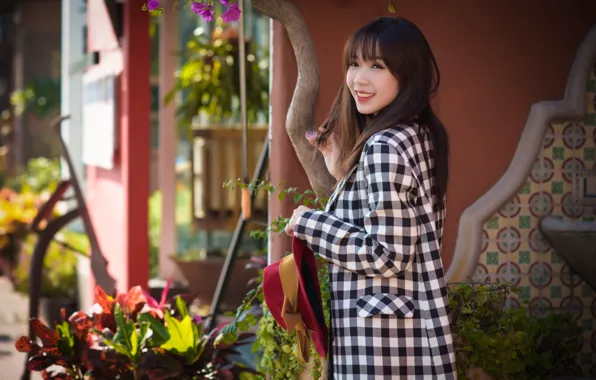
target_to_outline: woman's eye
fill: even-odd
[[[355,62],[350,62],[349,65],[349,67],[358,67],[358,64]]]
[[[377,69],[384,69],[384,67],[380,64],[376,63],[374,64],[370,67]]]

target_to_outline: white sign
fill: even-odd
[[[116,127],[116,93],[117,77],[113,75],[99,77],[91,77],[88,75],[84,75],[83,80],[83,114],[82,159],[85,164],[99,167],[107,169],[112,169],[114,165],[114,153],[117,146],[116,136],[117,132]]]

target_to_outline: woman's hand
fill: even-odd
[[[284,231],[287,235],[292,237],[296,223],[297,219],[305,212],[307,211],[311,211],[312,209],[305,206],[301,205],[294,210],[289,222],[288,223]]]
[[[323,155],[326,166],[331,175],[339,182],[344,177],[345,171],[341,167],[340,163],[337,162],[341,151],[337,134],[332,132],[322,146],[318,147],[319,150]],[[305,136],[311,145],[317,148],[318,132],[307,132]],[[324,132],[321,126],[320,131]]]

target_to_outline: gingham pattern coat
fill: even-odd
[[[413,125],[388,129],[375,134],[365,144],[358,165],[341,180],[329,200],[325,211],[306,211],[298,218],[294,230],[294,235],[305,241],[314,252],[328,261],[332,299],[331,304],[331,332],[332,372],[335,380],[360,379],[456,379],[455,357],[449,322],[448,300],[441,257],[441,241],[445,209],[434,210],[431,192],[431,170],[433,166],[430,141],[421,132],[421,127]]]

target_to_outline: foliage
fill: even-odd
[[[30,191],[25,186],[19,194],[10,189],[4,188],[0,190],[0,258],[10,265],[16,264],[20,244],[27,235],[27,226],[37,214],[39,208],[47,198],[47,194],[37,194]]]
[[[190,4],[190,9],[196,14],[201,16],[205,21],[209,22],[213,20],[218,13],[216,9],[216,1],[214,0],[191,1],[185,0],[149,0],[143,5],[142,9],[149,12],[154,15],[160,15],[164,9],[162,6],[170,1],[175,9]],[[219,0],[219,2],[225,9],[225,11],[221,13],[221,20],[224,22],[235,22],[239,20],[241,12],[236,0]]]
[[[60,79],[49,78],[43,79],[36,79],[27,84],[24,88],[15,91],[11,93],[11,103],[15,110],[15,114],[19,115],[28,110],[32,111],[37,115],[41,117],[46,117],[52,113],[59,106],[60,98]]]
[[[213,20],[217,13],[214,9],[215,0],[192,1],[171,0],[175,9],[176,8],[183,7],[190,3],[192,11],[201,16],[208,22]],[[234,22],[238,21],[241,12],[235,0],[218,0],[222,5],[228,8],[221,14],[221,19],[225,22]],[[163,11],[162,4],[168,3],[168,0],[149,0],[142,7],[143,10],[151,12],[151,14],[160,15]],[[387,9],[390,14],[395,14],[395,9],[391,0],[387,0]]]
[[[60,178],[59,161],[40,157],[29,161],[23,173],[11,181],[7,181],[6,186],[0,190],[0,250],[2,250],[2,257],[12,263],[16,262],[17,247],[26,234],[25,228],[33,219],[36,215],[40,206],[50,197],[49,193],[55,189]]]
[[[27,165],[19,176],[7,180],[4,187],[0,191],[0,257],[5,271],[11,278],[12,282],[20,282],[13,275],[23,278],[21,290],[27,287],[28,273],[28,263],[18,263],[20,269],[16,267],[15,273],[11,273],[17,264],[23,243],[29,238],[29,232],[28,226],[37,214],[39,209],[50,197],[50,193],[54,191],[60,179],[60,171],[59,160],[41,157],[29,160]],[[71,281],[66,279],[74,278],[74,269],[69,267],[71,261],[65,256],[66,263],[62,263],[58,254],[49,253],[45,263],[47,270],[52,272],[43,275],[56,276],[54,280],[47,282],[49,277],[45,277],[44,284],[48,286],[49,294],[62,293],[57,287],[66,290]],[[39,227],[44,228],[43,222]],[[52,265],[47,264],[51,259]],[[52,282],[57,286],[51,286]],[[54,216],[58,215],[54,211]]]
[[[77,286],[77,276],[76,267],[78,254],[89,252],[89,242],[86,234],[67,230],[58,234],[55,240],[50,243],[43,262],[41,286],[42,296],[47,297],[74,297]],[[14,272],[16,283],[16,291],[27,294],[29,291],[30,266],[34,247],[37,241],[37,237],[33,235],[29,235],[24,241],[21,251],[21,256],[18,264]]]
[[[141,380],[192,379],[233,379],[243,373],[257,374],[257,372],[234,359],[239,347],[251,343],[251,334],[242,334],[233,345],[222,344],[215,346],[215,339],[224,326],[220,325],[210,332],[204,331],[203,321],[190,315],[186,304],[180,296],[173,300],[167,300],[167,287],[159,303],[137,286],[113,299],[97,286],[95,292],[96,303],[90,315],[78,310],[67,318],[63,311],[62,321],[52,330],[37,319],[33,319],[29,322],[36,338],[32,340],[25,336],[18,339],[15,345],[18,351],[29,353],[28,368],[32,371],[43,372],[44,379],[103,379],[112,378]],[[60,367],[59,371],[48,368],[54,365]]]
[[[44,157],[37,157],[39,158],[30,159],[21,174],[11,181],[7,182],[7,186],[18,192],[23,189],[27,189],[34,193],[53,192],[61,179],[60,164],[60,159],[51,159]]]
[[[510,380],[519,379],[535,380],[548,378],[559,370],[564,370],[567,375],[573,368],[573,360],[581,349],[581,329],[569,315],[552,313],[542,319],[532,317],[524,305],[518,308],[504,308],[504,302],[508,292],[517,290],[506,285],[492,284],[488,282],[479,284],[465,283],[451,285],[449,289],[450,306],[453,311],[452,318],[452,327],[455,338],[455,343],[458,377],[466,380],[468,368],[480,368],[495,380],[504,379]]]
[[[238,118],[240,114],[240,82],[239,71],[237,67],[239,61],[238,44],[238,39],[221,32],[221,26],[216,29],[217,33],[213,37],[201,34],[188,41],[183,54],[183,65],[175,74],[175,86],[165,95],[165,104],[170,103],[177,94],[182,96],[181,104],[177,108],[177,112],[182,128],[191,127],[196,117],[203,118],[208,123],[221,123],[228,118]],[[259,114],[267,115],[268,100],[268,57],[265,52],[257,52],[255,46],[248,41],[246,45],[246,84],[247,117],[249,123],[257,122]]]
[[[237,310],[234,321],[223,329],[219,340],[229,344],[235,340],[239,331],[246,331],[253,326],[257,326],[256,341],[252,350],[261,352],[261,360],[257,367],[260,371],[271,375],[273,379],[293,379],[305,369],[305,364],[299,361],[295,333],[288,333],[279,326],[269,312],[263,301],[262,291],[259,278],[259,286],[248,293],[242,304]],[[324,209],[327,198],[317,198],[312,189],[301,193],[294,187],[285,188],[283,182],[276,186],[264,181],[257,180],[250,183],[246,183],[239,179],[224,183],[224,188],[237,189],[248,189],[256,192],[265,191],[271,195],[278,192],[277,197],[281,202],[289,196],[294,204],[301,204],[316,209]],[[266,240],[271,232],[282,234],[290,218],[277,217],[265,229],[252,231],[250,237]],[[321,287],[322,299],[327,326],[329,326],[329,314],[330,296],[327,269],[327,265],[322,265],[318,275]],[[312,377],[317,380],[322,374],[322,364],[321,359],[315,349],[311,345],[311,355],[313,362]],[[262,316],[259,320],[251,311],[253,305],[256,300],[262,303]],[[262,264],[263,269],[266,263]]]

